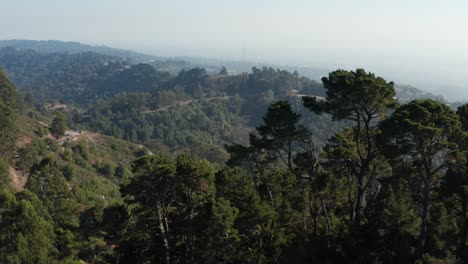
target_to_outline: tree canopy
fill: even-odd
[[[16,92],[12,83],[0,75],[0,263],[365,263],[466,263],[468,259],[468,153],[468,105],[462,105],[456,112],[443,102],[427,99],[397,104],[393,83],[361,69],[354,71],[339,70],[332,72],[319,84],[298,74],[266,67],[252,69],[252,73],[214,72],[200,68],[186,69],[175,75],[161,72],[148,64],[132,65],[94,54],[56,54],[42,55],[27,50],[0,50],[0,61],[16,53],[21,63],[8,59],[8,70],[25,85],[31,85],[42,97],[20,107],[23,95]],[[52,101],[44,106],[43,99]]]

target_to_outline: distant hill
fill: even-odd
[[[261,68],[261,67],[265,66],[288,71],[292,72],[297,71],[301,75],[315,80],[319,80],[330,72],[330,69],[319,67],[311,67],[299,66],[283,65],[261,62],[230,60],[215,59],[199,57],[176,57],[179,59],[204,68],[209,72],[219,71],[220,68],[224,66],[229,70],[230,74],[236,74],[244,72],[251,72],[253,67]]]
[[[54,40],[43,40],[39,41],[33,40],[0,40],[0,48],[7,47],[11,47],[21,49],[30,49],[42,53],[71,53],[94,52],[110,56],[120,57],[120,58],[134,62],[149,62],[158,59],[157,57],[132,51],[121,49],[112,48],[105,46],[96,46],[84,44],[77,42],[69,42]]]
[[[447,102],[442,96],[433,94],[428,92],[425,92],[410,85],[396,84],[394,87],[399,101],[401,102],[399,103],[406,103],[413,100],[418,99],[432,99],[447,103]]]
[[[93,52],[101,54],[120,58],[130,64],[145,63],[150,64],[160,71],[166,71],[176,75],[181,70],[185,70],[197,67],[205,68],[208,73],[216,73],[224,66],[229,69],[230,74],[238,74],[244,72],[251,72],[252,67],[261,67],[266,66],[286,70],[292,72],[296,70],[302,75],[312,79],[318,80],[323,76],[327,74],[329,70],[324,68],[298,66],[280,65],[275,65],[270,63],[247,61],[227,60],[197,57],[178,56],[169,58],[167,57],[151,55],[124,49],[113,48],[106,46],[99,46],[84,44],[79,42],[52,40],[21,40],[16,39],[12,40],[0,40],[0,48],[9,47],[20,49],[28,49],[33,50],[39,53],[66,53],[73,54],[87,52]]]
[[[279,70],[271,67],[253,68],[251,73],[230,73],[226,75],[213,74],[202,68],[184,70],[172,75],[159,69],[153,64],[131,64],[117,57],[99,54],[95,52],[73,53],[42,53],[32,50],[10,48],[0,48],[0,67],[4,67],[6,73],[17,85],[20,91],[30,93],[37,99],[36,103],[57,102],[79,106],[82,110],[71,115],[77,126],[130,141],[147,145],[153,151],[164,149],[172,150],[189,147],[200,150],[198,143],[204,143],[209,153],[200,157],[221,157],[222,144],[245,141],[249,131],[259,124],[268,106],[276,100],[289,100],[301,114],[316,138],[322,144],[335,132],[341,129],[343,124],[334,123],[327,117],[311,115],[302,105],[301,97],[305,95],[324,96],[325,92],[321,83],[291,71]],[[444,99],[406,85],[396,85],[397,98],[403,103],[416,99],[431,98],[440,100]],[[212,146],[217,150],[216,154],[211,150]]]
[[[235,75],[245,72],[251,72],[253,67],[260,68],[264,66],[284,70],[291,72],[297,71],[301,75],[314,80],[320,81],[321,77],[326,76],[330,70],[325,68],[314,67],[266,64],[261,62],[226,60],[198,57],[189,57],[183,56],[170,58],[146,54],[129,50],[107,47],[109,46],[97,46],[85,44],[79,42],[52,40],[15,40],[0,40],[0,57],[0,66],[10,71],[10,76],[20,87],[24,85],[16,77],[11,75],[11,69],[5,64],[9,63],[5,57],[6,52],[12,60],[16,56],[23,56],[20,60],[24,59],[25,50],[32,50],[38,53],[67,53],[71,55],[81,53],[90,52],[108,56],[115,57],[114,59],[128,65],[142,63],[146,63],[151,65],[158,71],[168,72],[173,75],[177,75],[182,70],[186,70],[198,67],[204,68],[208,74],[215,74],[224,66],[227,68],[230,75]],[[410,85],[396,84],[395,89],[398,97],[401,102],[406,102],[416,99],[430,98],[441,101],[447,102],[442,96],[423,91]],[[16,55],[11,55],[15,52],[11,50],[1,50],[7,47],[17,48]],[[37,59],[38,54],[29,54]],[[456,101],[453,97],[448,99]],[[39,64],[44,58],[39,59]]]
[[[85,44],[79,42],[75,42],[52,40],[0,40],[0,49],[5,48],[14,48],[18,51],[32,50],[38,53],[52,54],[53,53],[60,53],[75,54],[91,52],[118,58],[129,64],[146,63],[153,65],[156,69],[169,72],[172,74],[177,74],[180,70],[193,68],[195,65],[181,59],[160,57],[133,51],[108,47],[106,46],[97,46]]]
[[[448,85],[442,85],[438,87],[434,87],[432,91],[432,93],[443,95],[444,98],[451,102],[455,102],[453,103],[456,104],[456,102],[463,101],[467,101],[468,95],[468,91],[465,87],[454,85],[450,85],[446,84]]]

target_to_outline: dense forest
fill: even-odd
[[[8,47],[0,49],[0,64],[22,93],[25,93],[26,101],[43,114],[50,114],[51,110],[62,110],[67,117],[68,126],[76,130],[85,129],[101,133],[144,145],[154,152],[177,153],[185,152],[215,162],[226,162],[229,156],[222,145],[235,142],[246,144],[248,140],[248,133],[261,123],[263,114],[271,103],[280,100],[288,100],[296,111],[303,115],[303,123],[311,132],[317,146],[323,146],[331,136],[347,125],[348,121],[342,120],[333,123],[330,115],[310,115],[302,105],[301,97],[305,95],[326,96],[322,84],[293,72],[265,67],[252,69],[251,73],[231,74],[224,67],[214,74],[209,74],[204,68],[193,68],[173,74],[157,69],[160,62],[155,61],[150,64],[131,64],[119,58],[90,52],[80,53],[41,53],[26,49]],[[402,103],[418,98],[427,98],[432,96],[411,87],[399,85],[396,89],[398,98]]]
[[[319,83],[294,73],[270,68],[253,68],[252,72],[229,76],[225,68],[214,74],[208,74],[204,68],[195,68],[181,71],[175,75],[161,71],[148,64],[130,64],[117,58],[93,53],[66,54],[62,53],[40,53],[30,50],[3,48],[0,52],[0,64],[32,105],[41,113],[46,114],[52,110],[61,108],[67,117],[68,126],[77,130],[85,129],[94,131],[144,145],[154,152],[187,152],[217,162],[225,162],[228,156],[222,145],[234,142],[241,143],[248,143],[248,132],[260,124],[262,116],[270,104],[277,100],[286,100],[291,101],[296,110],[305,114],[307,110],[302,107],[301,96],[307,94],[324,96],[324,91]],[[317,139],[322,145],[334,132],[338,131],[342,123],[334,123],[329,116],[317,116],[305,115],[307,125]]]
[[[428,98],[415,100],[397,95],[395,84],[362,69],[331,71],[320,83],[284,70],[269,68],[253,68],[251,73],[231,74],[224,68],[214,75],[201,68],[186,69],[174,74],[158,70],[150,64],[133,64],[115,57],[93,53],[39,53],[31,50],[0,48],[0,62],[6,73],[0,73],[0,263],[468,263],[468,103],[452,110],[445,102]]]

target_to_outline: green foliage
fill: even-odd
[[[40,203],[34,195],[28,194],[23,197],[19,195],[15,197],[7,192],[3,192],[0,198],[2,206],[2,211],[0,221],[0,259],[2,263],[48,263],[55,258],[57,251],[54,246],[55,235],[53,231],[53,224],[47,216],[40,213],[45,211]],[[29,201],[28,196],[29,195],[33,201]]]
[[[248,131],[260,123],[261,115],[267,108],[269,104],[277,100],[286,100],[295,102],[295,108],[299,108],[298,99],[300,94],[323,95],[323,90],[317,82],[287,71],[268,68],[253,68],[252,73],[235,76],[211,76],[202,68],[184,70],[175,76],[160,72],[147,64],[128,65],[118,59],[93,53],[73,54],[41,54],[28,50],[18,50],[6,48],[0,50],[0,61],[21,89],[39,98],[39,102],[46,100],[55,100],[82,107],[84,111],[78,111],[73,105],[68,115],[69,127],[80,127],[114,136],[144,145],[156,153],[162,148],[174,151],[196,149],[199,142],[203,146],[211,146],[212,151],[200,154],[211,161],[224,162],[226,157],[225,152],[222,159],[212,159],[224,151],[221,145],[234,142],[241,143],[247,142]],[[317,138],[323,143],[330,134],[330,128],[335,129],[335,125],[330,125],[330,118],[308,117],[306,123]]]
[[[6,105],[0,100],[0,156],[5,159],[10,159],[16,147],[17,134],[17,130],[15,122],[16,118],[14,110]]]
[[[327,97],[321,101],[316,97],[303,97],[304,106],[316,114],[328,113],[336,120],[348,120],[352,122],[353,127],[336,136],[332,137],[329,144],[325,148],[325,155],[341,166],[343,175],[347,174],[349,185],[349,195],[355,197],[355,199],[350,198],[351,207],[350,216],[350,222],[359,229],[364,217],[363,212],[367,204],[367,198],[370,184],[383,174],[385,165],[380,148],[376,141],[376,136],[380,134],[378,122],[385,118],[388,111],[397,105],[393,84],[362,69],[358,69],[354,72],[339,70],[330,73],[328,77],[322,78]],[[352,182],[356,182],[355,187]]]
[[[75,54],[59,53],[43,54],[27,49],[4,48],[0,50],[0,60],[1,66],[5,69],[9,76],[22,91],[29,92],[33,95],[40,101],[55,99],[60,100],[65,99],[71,99],[79,101],[84,101],[95,96],[89,92],[90,86],[98,86],[102,80],[119,73],[126,64],[115,58],[90,52],[79,53]]]
[[[45,141],[39,138],[33,140],[30,144],[19,150],[19,154],[20,158],[17,160],[16,165],[24,172],[28,172],[33,165],[37,163],[43,158],[47,155],[47,145]]]
[[[16,116],[15,109],[17,98],[15,87],[8,79],[0,67],[0,188],[9,188],[8,183],[10,182],[9,175],[9,163],[16,149],[16,142],[18,138],[18,132],[16,122]]]
[[[26,188],[38,196],[54,217],[54,220],[59,227],[73,228],[78,226],[78,204],[71,193],[70,194],[68,185],[64,177],[57,166],[56,161],[47,158],[43,160],[31,170],[31,174],[25,187]]]
[[[352,71],[338,70],[330,73],[328,77],[322,78],[323,84],[326,91],[326,101],[318,101],[314,98],[304,97],[304,105],[312,111],[318,113],[324,112],[329,113],[336,119],[342,119],[359,120],[360,116],[369,118],[378,117],[382,118],[386,115],[387,109],[396,107],[395,93],[392,82],[386,82],[382,77],[376,77],[373,73],[368,73],[362,69],[358,69],[354,72]]]
[[[390,149],[387,153],[392,157],[400,155],[405,159],[410,159],[413,163],[416,173],[416,182],[421,188],[418,194],[420,198],[421,209],[421,221],[420,232],[415,253],[415,259],[421,259],[428,249],[431,239],[435,239],[436,234],[433,232],[429,233],[431,222],[437,219],[430,210],[434,203],[432,198],[434,190],[441,177],[440,172],[447,164],[448,158],[447,154],[453,151],[456,147],[456,143],[451,141],[461,129],[461,124],[457,115],[449,107],[442,103],[428,99],[426,100],[416,100],[402,106],[395,111],[390,118],[381,124],[382,138]],[[434,163],[440,158],[444,159],[437,165]]]
[[[137,249],[137,254],[141,254],[142,259],[149,259],[167,261],[171,258],[182,260],[194,259],[195,254],[200,254],[198,249],[201,245],[195,240],[195,230],[204,225],[203,218],[206,209],[210,206],[213,193],[213,172],[208,163],[192,160],[185,156],[178,156],[176,163],[165,157],[150,156],[141,158],[135,162],[133,166],[136,177],[122,190],[129,203],[134,205],[131,213],[134,218],[128,228],[130,238],[138,241],[143,247]],[[173,252],[184,252],[177,256]],[[179,240],[182,244],[172,244]]]
[[[15,109],[16,105],[17,97],[18,96],[16,90],[15,85],[8,79],[3,70],[3,69],[0,68],[0,101],[5,105],[10,108]]]
[[[0,50],[0,57],[15,54],[27,61],[23,66],[10,62],[8,68],[25,85],[31,85],[45,99],[65,99],[78,104],[65,107],[61,118],[57,112],[53,127],[76,129],[86,128],[143,144],[137,145],[118,139],[86,131],[69,140],[48,138],[36,119],[49,123],[53,116],[53,109],[39,107],[4,123],[18,126],[22,140],[13,164],[0,160],[0,263],[370,263],[465,263],[467,254],[467,181],[466,106],[460,107],[456,114],[442,103],[429,100],[415,101],[400,107],[387,118],[396,105],[392,83],[359,69],[355,72],[335,71],[323,79],[324,87],[297,74],[265,67],[240,75],[210,75],[202,68],[184,70],[174,77],[143,64],[128,67],[125,63],[90,54],[59,55],[39,55],[30,51]],[[11,192],[9,171],[13,167],[28,177],[24,189]],[[4,113],[14,113],[15,106],[4,103]],[[55,69],[48,78],[33,76]],[[225,145],[230,157],[226,167],[222,166],[228,155],[221,145]],[[76,67],[77,76],[69,74],[70,67]],[[0,129],[0,139],[10,131]],[[312,95],[303,99],[304,109],[299,99],[305,94]],[[53,60],[46,63],[33,63],[37,60]],[[24,67],[36,70],[24,73]],[[256,126],[256,134],[247,135]],[[21,107],[17,96],[16,109]],[[310,114],[308,110],[325,115]]]
[[[0,189],[4,189],[4,188],[8,189],[10,186],[11,181],[9,173],[9,166],[8,162],[5,161],[0,159]]]
[[[465,131],[468,131],[468,104],[465,104],[461,106],[457,109],[457,114],[459,115],[462,126]]]
[[[227,150],[231,154],[231,158],[228,162],[228,164],[240,165],[245,162],[249,165],[249,169],[253,172],[253,170],[263,170],[261,164],[266,164],[281,160],[291,172],[295,173],[295,168],[293,165],[293,159],[301,145],[310,143],[310,132],[303,125],[299,124],[300,115],[294,112],[288,102],[284,101],[278,101],[269,107],[266,114],[263,119],[264,124],[256,128],[258,135],[254,134],[250,134],[250,147],[246,147],[239,145],[235,145],[227,146]]]
[[[302,143],[306,143],[309,141],[310,133],[303,125],[298,124],[300,119],[300,115],[294,112],[288,102],[282,101],[278,101],[269,107],[266,114],[263,119],[265,123],[256,129],[260,137],[261,138],[256,138],[256,136],[251,136],[250,141],[251,145],[258,149],[264,148],[276,153],[277,157],[284,161],[289,169],[293,170],[292,160],[293,158],[295,145]]]
[[[402,106],[395,111],[390,118],[381,124],[381,128],[383,132],[382,138],[393,138],[397,140],[388,144],[393,147],[392,149],[393,153],[399,153],[397,151],[407,154],[417,158],[424,158],[425,155],[432,159],[435,155],[441,151],[451,149],[454,145],[450,140],[461,127],[460,121],[457,116],[449,107],[442,103],[428,99],[426,100],[416,100]]]
[[[50,128],[50,132],[57,138],[58,138],[64,135],[67,127],[67,122],[66,118],[64,114],[60,112],[56,112]]]
[[[414,243],[419,233],[420,219],[412,199],[408,184],[404,179],[398,179],[395,183],[387,181],[388,187],[383,188],[375,204],[368,208],[369,214],[369,220],[365,227],[369,229],[367,240],[368,247],[372,249],[372,258],[378,259],[384,263],[404,263],[411,259],[414,251]]]

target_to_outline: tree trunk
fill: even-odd
[[[457,258],[462,260],[462,263],[468,263],[468,249],[467,245],[468,235],[468,193],[466,193],[463,189],[462,198],[462,215],[463,229],[460,240],[459,248],[457,252]],[[466,160],[465,167],[465,173],[467,173],[468,171],[468,157],[466,156],[465,155]]]
[[[370,161],[370,149],[367,149],[367,153],[365,156],[361,148],[363,143],[361,141],[361,116],[358,116],[356,130],[355,134],[356,138],[356,145],[357,153],[359,157],[360,164],[359,165],[359,170],[355,170],[355,175],[357,179],[357,189],[358,187],[354,208],[354,220],[353,224],[355,228],[359,228],[361,224],[362,214],[362,208],[364,204],[365,195],[364,178],[366,174],[366,170],[368,165]],[[369,122],[368,124],[363,116],[362,118],[367,132],[369,128]],[[367,142],[370,142],[370,140],[367,136]]]
[[[267,184],[266,187],[266,188],[269,194],[270,202],[272,207],[274,207],[274,198],[272,193],[271,190]]]
[[[357,192],[355,208],[354,217],[354,225],[357,229],[361,226],[362,212],[362,208],[364,207],[365,203],[365,192],[363,180],[363,176],[358,177],[358,188]]]
[[[351,170],[348,166],[347,178],[348,192],[349,211],[349,216],[350,222],[354,222],[355,210],[355,199],[356,197],[353,198],[353,192],[354,194],[353,187],[351,176]]]
[[[158,218],[159,224],[159,228],[161,233],[161,237],[163,241],[164,253],[164,262],[165,264],[169,264],[170,262],[170,248],[167,236],[167,233],[164,224],[162,215],[161,208],[160,204],[157,205]]]
[[[320,199],[322,210],[323,210],[326,221],[327,230],[327,234],[328,248],[331,248],[332,246],[332,227],[330,217],[329,217],[327,208],[320,194],[319,200]]]
[[[468,263],[468,250],[467,246],[468,230],[468,198],[466,194],[465,194],[463,198],[462,205],[463,225],[463,230],[461,236],[459,248],[457,254],[457,258],[462,260],[462,263]]]
[[[294,172],[292,161],[292,143],[290,140],[288,143],[288,167],[293,174]]]
[[[313,200],[312,193],[309,197],[309,211],[312,217],[313,223],[314,234],[317,235],[318,233],[318,215],[315,200],[314,198]]]
[[[415,253],[416,260],[420,259],[423,255],[427,237],[427,224],[429,211],[430,199],[430,178],[431,176],[429,172],[429,175],[426,175],[424,183],[424,189],[423,204],[421,218],[421,224],[419,238]]]

